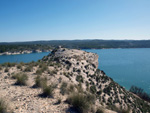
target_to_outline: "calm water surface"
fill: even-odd
[[[38,61],[38,60],[43,58],[43,56],[45,56],[49,54],[51,52],[42,52],[40,53],[34,53],[26,54],[12,55],[4,55],[0,56],[0,63],[11,62],[18,62],[16,63],[21,62],[25,62],[25,63],[33,61]]]
[[[96,50],[92,49],[86,49],[85,51],[97,53],[99,56],[99,67],[100,69],[105,71],[106,74],[121,85],[127,89],[129,89],[131,85],[135,85],[140,87],[144,89],[146,92],[150,93],[150,48],[146,49],[100,49]],[[9,62],[25,62],[36,61],[40,59],[44,56],[49,54],[49,52],[44,52],[42,53],[36,53],[26,54],[16,55],[0,56],[0,63]]]
[[[150,48],[142,49],[111,49],[87,50],[85,51],[97,53],[99,56],[99,67],[100,69],[105,71],[106,74],[112,78],[113,78],[113,80],[117,82],[121,85],[127,89],[128,89],[132,86],[130,85],[135,85],[140,87],[144,89],[146,92],[150,93]]]

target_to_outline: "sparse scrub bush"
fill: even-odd
[[[2,67],[7,67],[7,63],[4,63],[0,65],[4,66]]]
[[[20,73],[21,74],[17,74],[16,77],[17,80],[15,84],[18,85],[27,85],[28,76],[26,74]]]
[[[66,92],[67,94],[67,83],[65,82],[64,81],[61,85],[60,90],[60,92],[63,96]]]
[[[54,64],[50,62],[49,65],[50,66],[54,66]]]
[[[11,63],[8,62],[7,65],[7,67],[11,67]]]
[[[102,90],[98,90],[100,91],[97,91],[97,95],[101,95],[102,94]]]
[[[54,91],[54,86],[52,85],[47,86],[47,85],[42,88],[43,91],[42,96],[45,97],[53,97]]]
[[[87,89],[89,89],[89,82],[87,81],[85,82],[86,84]]]
[[[66,66],[66,69],[69,70],[70,68],[70,66]]]
[[[7,105],[4,100],[0,98],[0,113],[8,113],[7,110],[7,108],[8,110]]]
[[[95,85],[95,83],[90,79],[89,78],[90,84],[91,85]]]
[[[28,66],[23,70],[26,72],[31,72],[33,67],[29,66]]]
[[[26,64],[24,62],[20,62],[20,65],[24,66]]]
[[[9,70],[7,66],[4,71],[4,72],[8,72]]]
[[[71,93],[69,92],[74,92],[75,88],[76,87],[72,84],[70,84],[68,88],[68,92]]]
[[[62,80],[62,79],[60,76],[58,80],[59,82],[60,84]]]
[[[19,73],[15,74],[12,74],[11,78],[13,79],[17,79],[17,76],[19,76]]]
[[[58,98],[56,103],[55,102],[55,106],[57,104],[60,104],[62,100],[60,99],[62,98]]]
[[[104,113],[104,110],[102,108],[98,108],[96,112],[97,113]]]
[[[86,96],[88,100],[90,103],[91,104],[95,104],[96,96],[94,94],[88,93],[87,92]]]
[[[0,70],[2,70],[2,66],[0,64]]]
[[[79,76],[76,76],[76,81],[83,83],[84,81],[82,76],[81,75],[77,75]]]
[[[39,68],[42,68],[43,67],[43,63],[40,63],[39,66]]]
[[[100,82],[100,76],[96,76],[96,81],[99,82]]]
[[[20,65],[19,63],[17,66],[17,69],[21,69],[22,67],[21,63]]]
[[[2,66],[7,67],[12,67],[16,65],[16,63],[15,63],[5,62],[7,63],[3,63]]]
[[[41,75],[42,74],[42,70],[40,69],[39,68],[36,72],[37,75]]]
[[[82,84],[80,82],[76,87],[76,88],[78,92],[83,93],[83,91]]]
[[[105,93],[109,95],[110,95],[111,87],[112,86],[108,86],[104,88],[103,91]]]
[[[57,74],[57,71],[56,70],[52,70],[51,73],[52,75]]]
[[[41,78],[39,74],[35,79],[35,83],[34,87],[42,87],[40,88],[47,86],[47,78]]]
[[[41,69],[42,72],[46,71],[48,69],[47,65],[43,65]]]
[[[105,97],[103,94],[102,99],[103,103],[105,103],[106,102]]]
[[[91,85],[93,86],[90,86],[90,89],[91,93],[95,94],[97,91],[95,85]]]
[[[136,86],[131,86],[130,90],[129,91],[137,95],[141,98],[145,100],[150,102],[150,94],[149,96],[146,92],[145,93],[143,89]]]
[[[129,107],[126,109],[119,108],[114,105],[109,105],[108,108],[112,110],[117,112],[118,113],[130,113],[130,108]]]
[[[69,74],[65,73],[64,75],[68,78],[70,78]]]
[[[79,69],[76,70],[78,71],[76,72],[81,73],[81,70]]]
[[[75,93],[71,94],[67,99],[67,101],[71,106],[72,104],[72,107],[76,109],[79,113],[88,113],[86,112],[90,111],[91,106],[91,102],[90,102],[85,94],[81,93]]]

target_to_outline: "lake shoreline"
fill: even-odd
[[[27,50],[23,50],[25,51],[13,52],[6,52],[0,53],[0,56],[5,55],[14,55],[25,54],[36,53],[47,52],[51,52],[51,50],[32,50],[34,51]]]
[[[0,52],[0,56],[5,55],[15,55],[24,54],[37,53],[45,52],[49,52],[53,51],[50,49],[48,50],[31,50],[33,51],[29,50],[20,51],[16,52],[18,51],[14,52],[7,52],[9,51],[1,53]],[[109,49],[107,50],[112,49],[149,49],[147,48],[101,48],[101,49],[101,50],[105,49]],[[90,50],[99,50],[100,48],[88,48]],[[80,49],[83,50],[87,50],[85,49]]]

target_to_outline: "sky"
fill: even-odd
[[[150,39],[150,0],[0,0],[0,42],[32,41],[41,40],[63,40],[86,39],[102,39],[107,40],[111,39],[118,40],[130,39],[137,40],[146,40]]]

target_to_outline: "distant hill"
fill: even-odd
[[[85,49],[94,49],[111,48],[150,48],[150,40],[99,40],[93,39],[95,40],[59,40],[43,41],[37,41],[21,42],[6,42],[0,43],[0,52],[3,52],[7,50],[11,50],[12,47],[12,49],[15,48],[24,46],[23,47],[23,48],[27,46],[28,46],[28,48],[39,48],[39,46],[42,50],[42,48],[46,48],[48,46],[54,47],[62,45],[60,46],[68,48]],[[10,49],[5,49],[8,47]],[[34,47],[33,46],[34,44]]]

